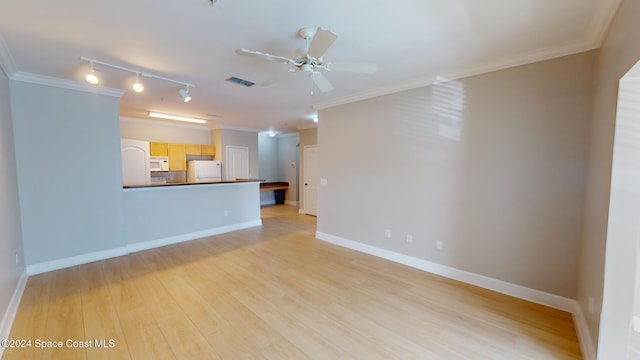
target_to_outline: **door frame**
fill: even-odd
[[[315,213],[311,213],[308,211],[306,197],[306,185],[304,185],[308,169],[308,165],[306,159],[308,153],[307,149],[316,149],[316,175],[317,173],[317,145],[303,145],[303,154],[302,159],[303,157],[302,174],[302,182],[303,184],[301,193],[302,206],[298,212],[302,214],[307,214],[317,216],[317,189],[316,192],[316,209]],[[317,182],[316,186],[320,185]]]

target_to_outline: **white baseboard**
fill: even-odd
[[[131,244],[121,247],[94,252],[55,260],[36,264],[28,265],[26,271],[28,275],[33,275],[102,260],[125,255],[130,253],[178,243],[196,239],[262,225],[262,220],[241,223],[190,233],[154,240]]]
[[[248,222],[235,224],[186,234],[154,240],[131,244],[126,245],[127,253],[132,253],[178,243],[220,234],[262,225],[262,221],[259,220]]]
[[[575,300],[514,284],[447,266],[365,244],[321,232],[316,232],[316,238],[333,244],[382,258],[428,272],[515,297],[572,313],[574,317],[575,325],[584,359],[589,360],[595,359],[595,348],[589,332],[589,328],[579,303]]]
[[[127,254],[126,247],[117,247],[119,248],[108,249],[84,254],[63,258],[45,262],[28,265],[26,269],[28,275],[34,275],[70,267],[120,256]]]
[[[293,206],[298,206],[298,201],[290,201],[286,200],[285,203],[285,204]]]
[[[20,301],[27,283],[28,275],[25,270],[21,275],[19,279],[15,289],[0,323],[0,340],[9,339],[11,328],[20,304]],[[4,347],[0,346],[0,359],[3,353]]]
[[[582,308],[579,302],[574,300],[573,303],[573,309],[569,311],[573,314],[576,330],[580,344],[582,353],[583,359],[588,360],[596,360],[596,348],[593,342],[589,329],[587,321]]]
[[[261,201],[260,206],[273,205],[275,205],[275,200],[268,200],[264,201]]]

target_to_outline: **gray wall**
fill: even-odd
[[[595,53],[589,52],[513,68],[326,109],[320,111],[318,173],[329,184],[318,189],[318,231],[327,234],[408,255],[526,287],[575,299],[582,226],[582,211],[589,136],[591,88]],[[386,239],[383,234],[387,228],[392,230],[392,239]],[[413,234],[413,244],[405,241],[406,234]],[[435,248],[439,240],[445,246],[441,252]]]
[[[258,142],[259,148],[259,178],[268,181],[279,181],[278,160],[278,141],[277,137],[272,137],[267,134],[259,134]],[[273,191],[260,191],[260,198],[261,204],[271,204],[275,203],[275,199]]]
[[[3,71],[0,68],[0,322],[7,310],[12,296],[17,286],[19,278],[25,269],[22,243],[20,211],[13,134],[13,130],[9,90],[9,82]],[[17,252],[19,259],[19,265],[15,265],[15,256]],[[5,329],[1,327],[10,324],[0,324],[0,332]],[[9,335],[0,333],[0,335]]]
[[[617,14],[612,23],[602,46],[597,53],[596,88],[594,92],[594,101],[588,170],[585,198],[583,237],[579,283],[577,298],[585,312],[592,339],[597,342],[603,291],[605,252],[610,189],[614,131],[616,115],[618,84],[620,79],[640,58],[640,45],[638,41],[640,10],[640,2],[627,0],[622,2]]]
[[[11,81],[11,104],[13,115],[22,230],[26,261],[28,265],[122,246],[122,180],[120,160],[118,98],[114,97],[21,82]]]
[[[216,159],[221,161],[223,165],[223,179],[225,179],[226,172],[225,168],[226,156],[226,146],[240,146],[248,148],[249,156],[249,178],[259,178],[258,136],[258,133],[254,131],[247,131],[228,129],[221,129],[213,132],[212,133],[212,141],[215,146],[216,144],[216,138],[218,135],[218,131],[220,135],[220,147],[216,149]]]
[[[285,194],[285,202],[286,202],[292,205],[297,205],[298,199],[298,174],[297,169],[299,165],[298,152],[298,147],[299,137],[296,133],[295,135],[289,135],[278,137],[278,175],[279,181],[285,181],[289,183],[289,187]]]
[[[299,138],[297,134],[272,137],[267,134],[259,134],[259,162],[260,178],[269,181],[282,181],[289,182],[289,188],[285,195],[285,201],[292,205],[297,204],[298,199],[297,195],[298,181],[298,176],[297,169],[299,165],[298,152],[297,146]],[[276,202],[272,191],[263,191],[261,194],[261,204],[272,204]]]

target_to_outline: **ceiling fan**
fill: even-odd
[[[337,71],[372,74],[377,72],[378,66],[376,63],[331,62],[324,61],[323,55],[334,42],[337,39],[338,35],[332,31],[320,28],[316,29],[306,27],[298,30],[298,36],[306,41],[306,47],[302,51],[295,54],[291,58],[242,48],[235,50],[238,55],[252,56],[267,60],[283,62],[294,66],[288,72],[295,72],[302,71],[309,74],[315,84],[321,92],[328,92],[334,89],[332,85],[320,70],[331,71]]]

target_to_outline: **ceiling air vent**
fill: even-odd
[[[256,84],[250,81],[235,77],[231,77],[225,80],[232,83],[234,83],[248,87],[255,85]]]

